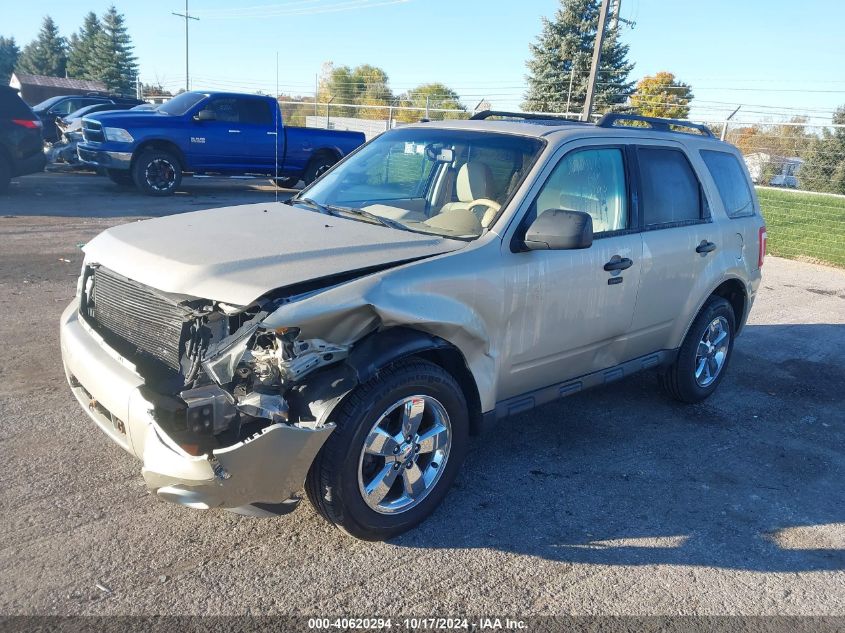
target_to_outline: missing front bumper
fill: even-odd
[[[75,300],[63,313],[60,327],[62,354],[66,373],[73,392],[83,409],[114,442],[143,461],[142,473],[149,489],[161,499],[199,509],[222,508],[251,513],[256,506],[266,508],[282,504],[285,509],[292,507],[288,502],[301,487],[312,461],[334,428],[332,423],[312,428],[278,423],[267,427],[252,437],[228,447],[212,451],[209,456],[194,456],[187,453],[162,430],[152,415],[153,406],[142,393],[143,381],[128,362],[107,346],[103,340],[80,320]]]

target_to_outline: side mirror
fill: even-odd
[[[216,120],[216,115],[214,111],[209,109],[202,109],[193,117],[195,121],[201,122],[206,121],[211,121]]]
[[[564,209],[549,209],[540,214],[528,228],[525,238],[525,247],[529,250],[565,250],[590,248],[593,241],[593,232],[592,217],[588,213]]]

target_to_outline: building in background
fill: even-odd
[[[74,79],[58,77],[12,73],[9,85],[20,92],[22,99],[31,106],[39,103],[51,97],[64,95],[98,93],[108,94],[105,84],[99,81]]]

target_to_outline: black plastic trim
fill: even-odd
[[[691,134],[678,130],[672,129],[671,126],[684,127],[695,130],[701,133],[700,135],[710,138],[714,138],[710,129],[703,125],[684,120],[644,116],[640,115],[619,113],[607,113],[594,125],[604,128],[633,127],[631,126],[619,126],[614,124],[619,121],[633,121],[647,123],[651,126],[651,129],[666,132],[684,134]]]

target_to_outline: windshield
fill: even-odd
[[[375,139],[303,192],[298,198],[302,203],[374,221],[409,230],[467,239],[477,238],[494,223],[506,203],[521,184],[543,147],[541,139],[487,132],[430,128],[409,128],[390,131]]]
[[[56,96],[48,99],[36,105],[31,109],[36,112],[43,112],[49,109],[53,105],[61,100],[65,98],[65,96]]]
[[[171,99],[157,107],[155,111],[169,115],[179,116],[183,115],[195,105],[207,97],[205,94],[196,92],[185,92]]]

